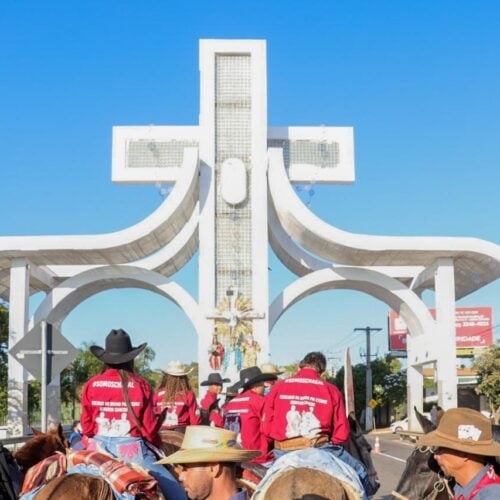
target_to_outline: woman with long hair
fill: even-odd
[[[165,412],[165,416],[161,425],[161,430],[174,430],[180,432],[184,432],[187,425],[201,425],[201,414],[196,399],[196,397],[191,387],[187,376],[192,370],[186,368],[183,364],[178,361],[172,361],[168,365],[159,384],[156,392],[154,398],[155,409],[158,414]]]
[[[145,379],[134,372],[134,360],[146,347],[146,343],[133,347],[129,335],[122,329],[110,331],[106,339],[105,348],[94,345],[90,347],[92,354],[104,363],[104,369],[100,374],[93,377],[85,384],[82,392],[80,421],[83,433],[89,444],[88,448],[104,452],[130,463],[137,463],[147,470],[158,482],[160,488],[167,498],[185,499],[186,495],[180,485],[164,466],[155,463],[158,459],[154,450],[162,443],[158,432],[160,423],[153,407],[153,389]]]

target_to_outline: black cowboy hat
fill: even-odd
[[[221,373],[210,373],[206,381],[201,382],[200,386],[218,385],[222,386],[225,382],[226,383],[230,382],[230,379],[226,378],[223,379],[220,374]]]
[[[113,328],[107,336],[105,342],[105,348],[94,345],[90,346],[90,350],[95,357],[107,364],[112,365],[125,363],[132,360],[140,354],[148,344],[145,343],[133,348],[129,334],[121,329],[114,330]]]
[[[277,376],[275,374],[263,373],[258,366],[254,366],[252,367],[246,368],[240,371],[240,380],[233,387],[237,388],[237,389],[241,388],[245,391],[255,384],[260,383],[266,381],[277,380]]]

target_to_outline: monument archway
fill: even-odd
[[[41,290],[48,294],[30,323],[34,325],[44,317],[59,321],[83,298],[111,287],[136,286],[161,293],[180,305],[196,326],[200,380],[213,370],[208,357],[219,331],[227,348],[244,349],[253,344],[252,362],[263,363],[269,356],[269,330],[284,309],[307,294],[328,287],[349,287],[375,296],[400,312],[412,331],[408,347],[408,384],[412,391],[422,387],[421,365],[435,360],[443,409],[457,405],[454,302],[500,277],[500,245],[475,238],[375,236],[346,232],[320,219],[296,196],[293,183],[350,183],[355,181],[353,127],[268,127],[266,45],[264,40],[201,40],[200,45],[200,123],[192,126],[129,126],[113,128],[112,182],[133,183],[172,183],[175,187],[160,207],[138,224],[114,233],[95,235],[0,237],[0,297],[9,302],[9,346],[15,346],[29,332],[29,295]],[[11,435],[26,430],[26,373],[19,360],[9,355],[9,401],[9,427]],[[269,304],[269,243],[282,263],[301,279],[283,291],[280,303]],[[168,279],[187,263],[198,250],[198,303]],[[427,289],[435,290],[436,322],[432,327],[418,295]],[[98,278],[105,271],[111,278]],[[75,287],[68,291],[61,284]]]
[[[120,288],[138,288],[151,291],[164,297],[175,303],[186,315],[190,320],[197,334],[200,335],[201,325],[201,315],[198,304],[187,291],[177,283],[156,272],[130,266],[106,266],[89,270],[66,280],[50,292],[40,304],[30,321],[30,329],[43,320],[55,325],[61,324],[69,313],[76,307],[90,297],[105,290]]]
[[[329,290],[355,290],[371,296],[387,304],[390,308],[399,313],[408,326],[410,333],[409,344],[416,344],[420,338],[432,338],[436,333],[436,324],[427,307],[417,295],[406,287],[399,281],[382,273],[368,269],[353,267],[338,267],[319,270],[306,275],[288,285],[275,299],[270,305],[269,314],[269,327],[271,335],[274,326],[282,315],[295,304],[307,297],[318,292]],[[421,408],[423,404],[423,393],[421,383],[408,385],[408,408]],[[429,345],[421,360],[437,359],[437,353],[433,353],[433,346]],[[417,373],[421,373],[421,369],[417,368]],[[414,366],[410,371],[415,370]]]

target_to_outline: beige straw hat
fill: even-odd
[[[179,361],[173,361],[169,362],[166,369],[166,373],[173,376],[183,376],[187,375],[192,372],[192,368],[188,369],[184,364]]]
[[[262,373],[280,375],[284,373],[284,371],[280,371],[275,364],[269,362],[262,364],[260,367]]]
[[[208,463],[211,462],[245,462],[260,455],[261,451],[244,449],[236,442],[237,434],[229,430],[213,427],[200,425],[198,426],[187,426],[182,444],[180,450],[167,457],[166,457],[155,463],[162,464]]]
[[[424,446],[441,447],[461,451],[475,455],[488,456],[500,456],[500,445],[493,440],[492,433],[491,421],[486,417],[477,411],[467,408],[454,408],[446,411],[443,415],[436,430],[425,435],[419,439],[419,446]]]

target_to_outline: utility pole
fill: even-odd
[[[368,326],[364,328],[355,328],[354,331],[365,331],[366,335],[366,394],[365,417],[365,430],[371,430],[373,427],[373,411],[372,407],[368,405],[372,398],[372,388],[371,351],[371,332],[374,331],[378,332],[382,330],[382,328],[374,328]]]

